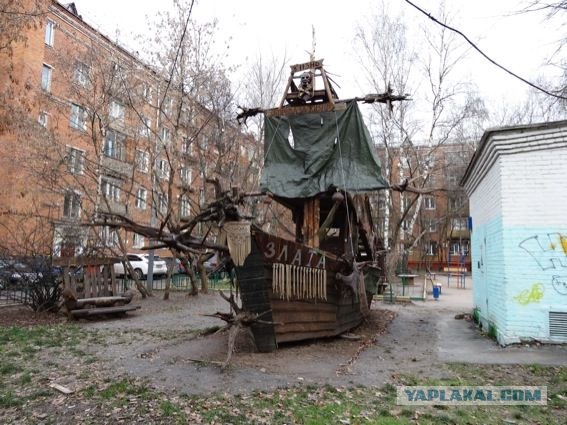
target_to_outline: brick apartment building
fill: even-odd
[[[403,146],[389,149],[389,159],[383,148],[379,149],[379,155],[389,175],[390,181],[402,183],[406,179],[411,180],[411,185],[430,192],[419,196],[408,192],[383,194],[378,202],[380,206],[377,222],[380,234],[389,236],[388,246],[392,247],[394,237],[399,245],[398,250],[406,253],[407,266],[411,269],[442,271],[448,268],[465,267],[470,271],[470,231],[468,227],[469,210],[467,197],[459,184],[473,153],[473,147],[467,143],[446,143],[435,147],[419,146]]]
[[[85,226],[110,212],[117,213],[143,224],[158,224],[166,220],[178,222],[198,212],[201,205],[212,196],[204,178],[219,178],[225,186],[252,184],[258,173],[253,163],[256,153],[254,139],[244,134],[219,111],[204,105],[194,93],[180,90],[173,80],[149,66],[96,30],[83,20],[72,3],[66,5],[46,0],[41,3],[43,9],[32,25],[23,26],[24,37],[0,52],[0,92],[3,96],[0,114],[0,172],[5,183],[0,190],[0,248],[7,254],[27,255],[50,252],[67,256],[122,246],[127,250],[138,249],[149,242],[139,235],[110,228]]]

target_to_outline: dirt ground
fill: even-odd
[[[368,423],[367,417],[392,417],[392,423],[410,423],[418,413],[396,407],[390,398],[395,385],[412,385],[435,382],[449,383],[550,385],[552,410],[530,410],[526,421],[515,421],[526,412],[519,410],[503,410],[496,416],[489,410],[428,410],[428,423],[501,423],[502,418],[518,423],[565,423],[565,368],[509,364],[476,365],[452,364],[440,358],[440,323],[460,331],[468,329],[486,344],[492,343],[475,331],[472,324],[455,318],[455,313],[468,313],[466,304],[418,303],[408,305],[373,303],[369,319],[345,338],[333,338],[282,345],[274,353],[255,353],[247,337],[243,334],[228,369],[220,367],[227,355],[227,333],[203,335],[201,331],[224,325],[219,319],[205,316],[216,312],[228,312],[228,305],[217,293],[189,298],[178,292],[165,302],[158,291],[153,298],[132,300],[142,307],[125,317],[73,322],[63,326],[49,326],[67,321],[66,317],[34,313],[23,307],[0,307],[0,333],[8,343],[0,349],[0,423],[33,424],[152,423],[272,423],[273,415],[284,415],[275,423],[330,423],[338,404],[337,394],[344,394],[345,423]],[[67,397],[50,388],[53,382],[73,390]],[[312,421],[301,415],[322,416],[328,407],[329,418]],[[272,397],[289,397],[278,404],[262,404]],[[357,388],[363,388],[364,399],[356,401]],[[456,421],[463,414],[471,416],[467,421]],[[313,410],[309,403],[317,403],[321,410]],[[488,347],[491,352],[499,350],[494,343]],[[367,409],[359,410],[358,403],[366,404]],[[21,327],[29,328],[28,333],[20,331]]]
[[[199,336],[200,331],[225,324],[218,319],[204,316],[216,312],[229,312],[228,303],[216,294],[189,297],[175,292],[169,301],[164,301],[158,293],[153,297],[146,299],[136,298],[132,303],[142,306],[140,310],[128,313],[126,317],[77,322],[81,328],[102,334],[108,343],[99,345],[87,344],[78,348],[95,356],[116,373],[148,379],[159,389],[171,389],[188,394],[202,394],[214,391],[234,392],[268,390],[295,383],[326,383],[334,385],[383,385],[402,369],[437,376],[440,371],[431,369],[430,358],[434,356],[435,336],[435,314],[414,317],[416,313],[407,308],[374,303],[368,320],[351,333],[356,339],[333,338],[282,345],[274,353],[255,353],[248,337],[244,333],[240,337],[229,367],[225,371],[220,366],[227,356],[227,333]],[[64,317],[45,314],[36,314],[24,308],[6,307],[0,310],[0,325],[31,326],[37,324],[52,324],[67,321]],[[398,315],[400,320],[392,321]]]
[[[373,305],[370,317],[363,325],[351,332],[358,340],[334,338],[283,345],[274,353],[255,353],[247,336],[242,334],[228,370],[222,370],[220,366],[227,356],[227,333],[197,336],[198,332],[210,327],[224,325],[219,319],[203,316],[217,311],[228,312],[228,304],[217,295],[201,295],[196,298],[187,298],[181,294],[175,294],[172,300],[166,301],[156,298],[134,301],[143,307],[126,318],[93,322],[80,322],[83,327],[115,336],[106,347],[97,347],[96,356],[105,360],[120,372],[149,379],[158,387],[172,389],[188,394],[199,394],[214,391],[236,392],[272,389],[297,382],[340,385],[382,385],[402,369],[438,376],[440,370],[432,370],[430,359],[435,356],[435,314],[416,316],[415,312],[399,306],[388,307],[382,304]],[[391,323],[397,315],[401,319]]]

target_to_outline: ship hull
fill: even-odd
[[[358,286],[345,284],[337,274],[345,275],[350,272],[346,263],[323,251],[310,248],[304,245],[279,238],[256,229],[252,231],[251,252],[246,258],[243,265],[236,269],[242,305],[245,310],[261,315],[260,320],[268,323],[256,323],[252,328],[258,350],[262,352],[273,352],[280,343],[335,336],[360,325],[368,308],[366,294]]]

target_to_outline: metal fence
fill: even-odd
[[[189,276],[184,274],[176,274],[171,277],[170,291],[187,291],[191,290],[191,282]],[[216,273],[209,276],[209,289],[229,289],[230,285],[230,281],[228,277],[225,273]],[[125,278],[117,278],[117,292],[120,293],[125,291],[135,286],[135,282],[133,279]],[[150,290],[165,290],[167,283],[167,277],[160,278],[154,277]],[[201,281],[197,275],[197,284],[200,285]],[[142,283],[148,284],[147,280]]]
[[[25,304],[30,301],[30,297],[27,283],[21,283],[17,285],[12,285],[5,283],[0,283],[0,306],[4,306],[20,304]]]

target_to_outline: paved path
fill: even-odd
[[[472,283],[471,278],[467,277],[465,289],[457,288],[456,279],[452,278],[449,287],[447,287],[447,276],[438,276],[437,280],[443,284],[442,293],[438,301],[415,302],[410,308],[425,315],[429,312],[434,314],[436,322],[437,346],[437,361],[489,364],[524,364],[567,365],[567,344],[559,345],[514,345],[503,347],[481,333],[473,323],[466,320],[456,320],[455,315],[459,313],[471,313],[473,308],[472,295]],[[404,320],[405,315],[401,315],[398,320]],[[409,316],[405,318],[411,320]]]

